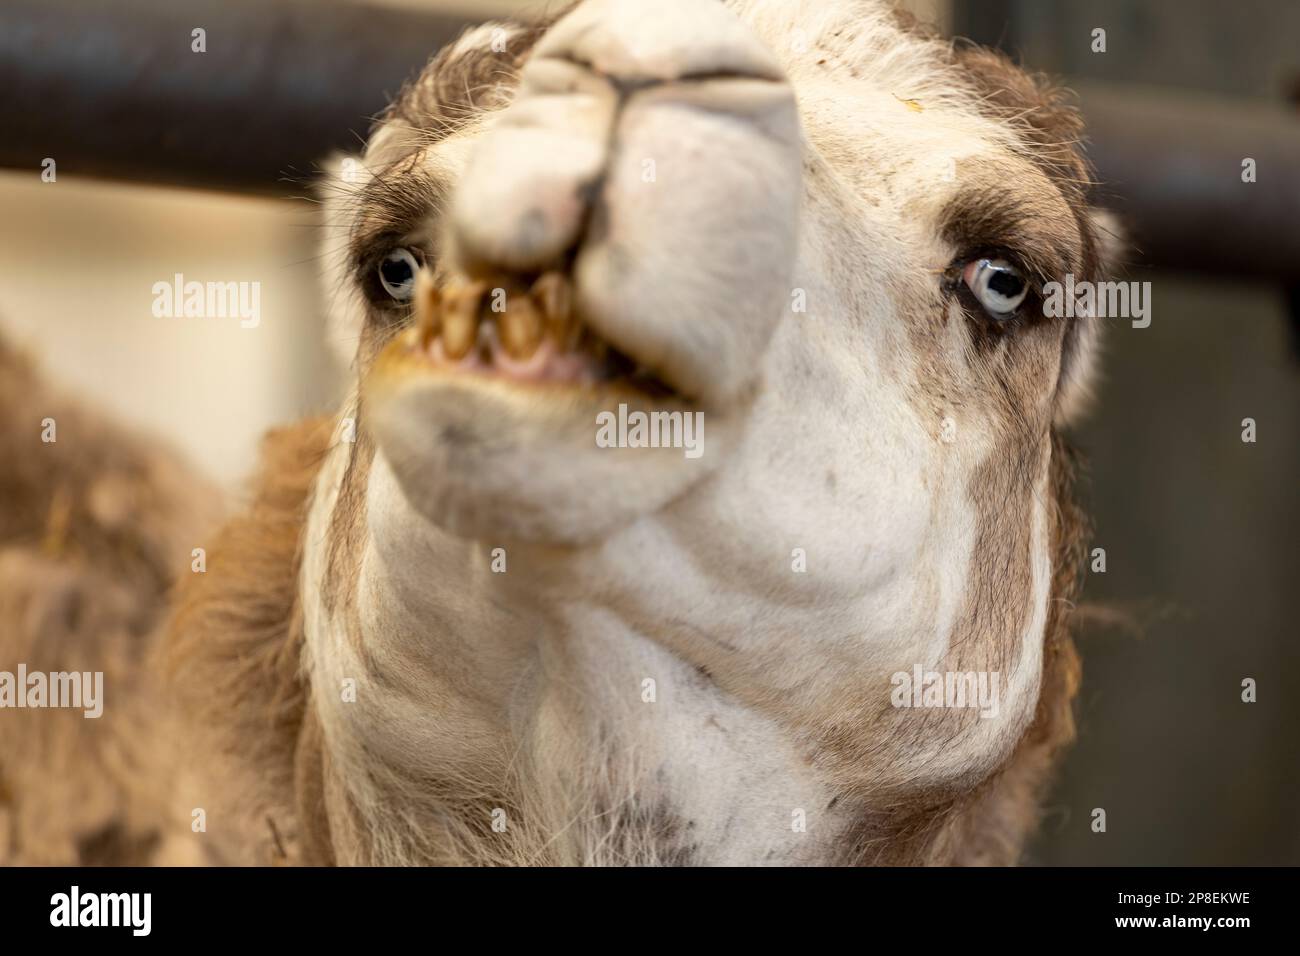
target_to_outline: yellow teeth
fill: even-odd
[[[443,354],[452,361],[463,359],[477,347],[490,359],[490,336],[480,339],[480,321],[488,316],[496,323],[496,341],[511,359],[524,362],[534,354],[544,337],[550,336],[563,351],[573,351],[581,337],[582,326],[574,314],[571,287],[567,277],[556,272],[544,274],[525,292],[516,281],[502,280],[496,289],[490,281],[452,281],[440,289],[436,287],[431,270],[421,270],[416,279],[413,307],[420,348],[428,348],[435,339],[441,338]],[[498,312],[488,308],[489,302],[495,304],[504,293],[504,308]]]
[[[483,295],[487,288],[484,282],[471,282],[464,285],[451,287],[444,292],[443,299],[442,332],[443,350],[448,359],[456,360],[464,358],[473,348],[477,339],[479,315]]]
[[[442,296],[435,284],[431,272],[422,268],[416,275],[414,298],[414,309],[421,348],[427,348],[441,330]]]
[[[497,321],[500,341],[507,354],[516,361],[526,360],[534,354],[541,340],[543,333],[542,315],[534,301],[530,297],[521,294],[508,297],[505,311],[498,316]]]
[[[539,303],[548,334],[558,343],[562,351],[572,350],[576,345],[581,332],[581,326],[574,313],[571,287],[567,279],[559,273],[551,272],[541,276],[533,285],[531,295]]]

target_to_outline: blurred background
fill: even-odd
[[[1067,760],[1028,862],[1043,864],[1300,864],[1300,628],[1291,603],[1300,587],[1300,333],[1300,4],[1290,0],[989,0],[921,0],[903,4],[949,32],[1000,47],[1076,90],[1086,113],[1104,198],[1134,240],[1129,278],[1153,283],[1150,328],[1111,322],[1095,412],[1073,437],[1091,463],[1086,490],[1107,570],[1091,576],[1084,596],[1118,623],[1085,627],[1079,742]],[[362,5],[319,0],[207,2],[8,0],[0,10],[0,330],[30,347],[55,379],[138,427],[166,435],[207,472],[234,489],[251,466],[259,434],[275,423],[331,408],[342,376],[326,349],[316,257],[320,232],[308,182],[327,150],[359,144],[371,116],[426,57],[465,23],[507,13],[535,17],[547,5],[506,0],[390,0]],[[188,279],[261,282],[261,323],[155,318],[152,286],[176,273]],[[206,27],[207,54],[189,55],[193,27]],[[1257,159],[1257,182],[1242,183],[1241,162]],[[1244,678],[1257,681],[1258,702],[1240,700]],[[1090,829],[1094,807],[1107,810],[1106,833]],[[1258,423],[1255,443],[1240,440],[1244,417]],[[55,183],[40,178],[46,157],[57,160]]]
[[[1266,222],[1237,197],[1257,185],[1259,198],[1288,209],[1300,200],[1300,164],[1294,160],[1242,185],[1241,158],[1257,156],[1272,129],[1294,140],[1300,115],[1300,3],[1126,0],[1015,0],[957,3],[951,5],[954,32],[1009,50],[1034,69],[1061,76],[1081,97],[1099,165],[1121,146],[1101,139],[1133,132],[1108,111],[1124,99],[1154,112],[1148,125],[1175,148],[1111,161],[1101,195],[1138,238],[1128,278],[1152,283],[1153,322],[1146,330],[1111,321],[1094,413],[1072,438],[1089,460],[1088,498],[1096,527],[1092,546],[1106,548],[1107,573],[1090,575],[1084,599],[1124,619],[1114,626],[1086,626],[1079,640],[1084,664],[1077,745],[1068,757],[1030,861],[1044,864],[1271,865],[1300,863],[1300,624],[1291,604],[1300,586],[1300,285],[1299,222]],[[1179,240],[1147,217],[1154,200],[1128,191],[1139,181],[1145,193],[1171,192],[1196,179],[1183,201],[1205,207]],[[1222,159],[1204,179],[1188,169],[1206,155]],[[1242,443],[1242,419],[1250,417],[1260,429],[1256,444]],[[1235,129],[1231,119],[1255,113],[1262,118],[1256,130]],[[1091,832],[1091,810],[1107,811],[1107,833]],[[1242,703],[1242,679],[1257,681],[1258,702]],[[1092,30],[1106,28],[1106,53],[1091,52]],[[1107,109],[1103,122],[1092,122],[1090,103]]]

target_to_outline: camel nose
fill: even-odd
[[[588,0],[562,19],[542,38],[521,75],[516,101],[478,149],[457,194],[452,217],[462,265],[472,271],[531,271],[552,265],[577,244],[599,182],[608,171],[619,119],[630,101],[662,84],[744,78],[765,81],[768,104],[754,104],[756,93],[733,89],[731,109],[744,114],[759,105],[782,113],[790,97],[779,65],[736,17],[715,0]],[[696,108],[726,111],[727,97],[718,95],[715,104],[695,95]],[[690,144],[665,142],[648,151],[648,161],[672,148],[690,148]]]
[[[735,391],[742,383],[744,363],[756,360],[789,296],[801,178],[801,140],[793,91],[776,59],[732,12],[715,0],[587,0],[557,22],[542,39],[523,68],[515,101],[493,120],[473,149],[450,205],[448,250],[453,264],[471,275],[570,268],[578,306],[587,322],[653,365],[674,365],[686,380],[705,377],[717,392]],[[744,322],[718,322],[728,315],[745,316]]]

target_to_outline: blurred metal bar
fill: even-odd
[[[455,17],[324,0],[122,0],[111,4],[81,0],[3,0],[0,20],[0,165],[39,173],[42,158],[55,157],[60,175],[91,176],[269,194],[303,194],[318,162],[333,149],[354,147],[393,93],[465,24]],[[1085,87],[1081,93],[1103,198],[1119,212],[1136,247],[1134,262],[1213,273],[1300,278],[1300,118],[1285,109],[1218,101],[1206,96]],[[1248,156],[1257,162],[1258,182],[1241,182],[1241,161]],[[205,29],[207,53],[191,52],[191,30]]]
[[[464,27],[463,19],[326,0],[3,0],[0,4],[0,166],[38,171],[43,157],[55,158],[60,176],[93,176],[261,193],[301,192],[316,163],[333,149],[355,147],[368,130],[369,121],[414,71]],[[191,30],[206,30],[206,53],[192,52]]]
[[[1282,105],[1217,98],[1210,95],[1158,92],[1131,87],[1078,86],[1077,90],[1088,124],[1089,152],[1102,185],[1098,197],[1120,215],[1132,241],[1134,263],[1204,272],[1300,279],[1300,115]],[[1256,182],[1243,182],[1243,160],[1256,160]]]

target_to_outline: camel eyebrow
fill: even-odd
[[[998,251],[1015,254],[1039,280],[1048,281],[1069,272],[1077,272],[1082,264],[1082,245],[1077,221],[1061,196],[1039,197],[1011,192],[1004,186],[978,188],[958,193],[945,206],[940,217],[940,235],[964,256]]]
[[[357,200],[358,214],[350,245],[353,262],[359,262],[373,255],[377,245],[387,242],[395,242],[416,231],[440,208],[445,195],[445,184],[417,164],[403,165],[403,170],[384,173],[367,183]]]
[[[480,25],[479,45],[464,47],[460,40],[446,46],[414,80],[405,85],[383,116],[384,121],[398,120],[416,128],[431,130],[433,140],[447,136],[462,127],[469,118],[484,109],[485,94],[500,88],[513,86],[524,58],[550,26],[554,18],[544,18],[542,22],[526,25],[519,23],[493,22]],[[503,50],[495,48],[497,38],[486,33],[489,28],[504,33],[507,48]]]

